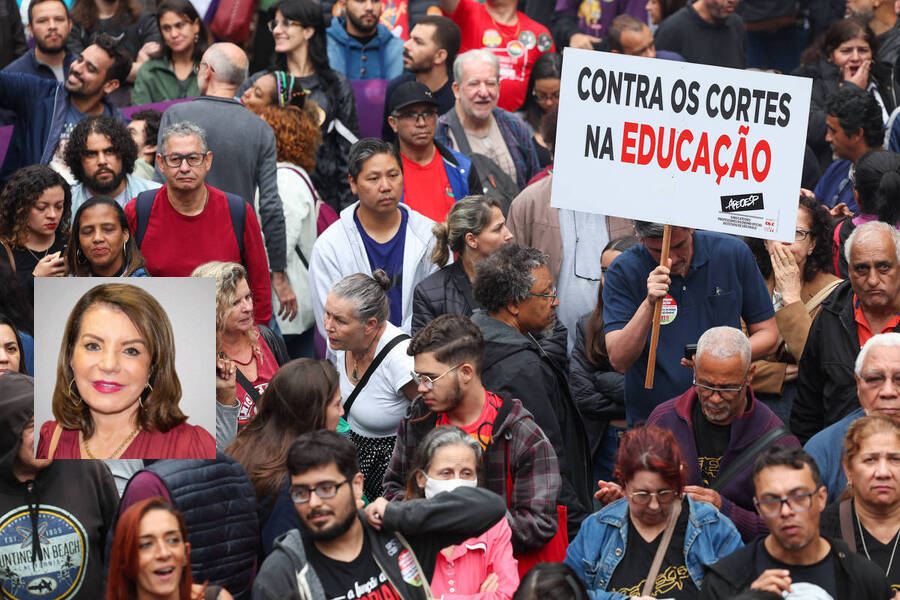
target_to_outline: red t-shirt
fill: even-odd
[[[403,165],[404,195],[403,202],[412,209],[437,222],[443,222],[456,199],[448,179],[441,155],[436,149],[431,162],[423,166],[402,156]]]
[[[450,17],[461,28],[461,39],[460,54],[472,49],[485,48],[492,50],[499,60],[501,85],[498,103],[499,107],[509,111],[518,110],[524,102],[531,70],[538,57],[547,52],[555,52],[555,46],[549,30],[520,11],[516,14],[518,18],[516,25],[509,26],[497,23],[488,13],[484,5],[475,0],[460,0],[456,10]]]
[[[173,208],[167,197],[167,185],[163,185],[156,194],[143,239],[141,251],[147,265],[147,272],[154,277],[187,277],[199,265],[215,260],[241,263],[240,249],[236,240],[226,195],[218,189],[208,186],[209,198],[206,206],[200,214],[192,216],[182,215]],[[248,205],[244,225],[244,249],[248,279],[254,302],[254,321],[259,324],[268,324],[272,316],[271,287],[267,261],[260,228],[254,212]],[[137,230],[136,199],[131,199],[124,209],[131,232]]]
[[[466,426],[460,428],[465,432],[479,442],[485,450],[491,442],[494,424],[500,408],[502,404],[502,399],[492,392],[485,390],[485,401],[482,412],[476,421]],[[446,413],[440,413],[437,419],[436,426],[451,425]]]
[[[265,391],[271,379],[277,371],[279,367],[273,353],[259,333],[258,328],[254,328],[257,334],[262,360],[261,364],[257,359],[257,378],[251,383],[261,396]],[[240,405],[238,419],[239,426],[245,425],[257,412],[257,407],[254,401],[244,388],[240,384],[236,384],[237,399]]]

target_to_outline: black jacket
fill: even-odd
[[[853,291],[849,280],[839,285],[821,305],[821,309],[813,321],[799,365],[798,394],[793,404],[790,421],[790,428],[802,444],[823,428],[836,422],[859,407],[854,374],[855,361],[860,349],[859,339],[854,314]],[[900,331],[899,325],[894,331]]]
[[[517,398],[534,417],[535,421],[551,441],[557,454],[562,482],[560,502],[568,508],[568,533],[571,540],[577,534],[581,521],[589,515],[593,488],[589,445],[581,417],[570,393],[565,372],[531,336],[524,336],[520,332],[479,310],[471,318],[483,333],[485,341],[485,351],[482,369],[482,380],[485,387],[505,398]]]
[[[893,594],[881,569],[876,565],[857,553],[850,551],[847,545],[841,540],[824,537],[830,543],[838,565],[835,572],[838,599],[871,600],[889,600]],[[742,548],[706,567],[706,574],[698,600],[729,600],[747,589],[760,574],[752,569],[758,552],[763,552],[761,546],[766,538],[762,535]]]
[[[592,457],[596,456],[609,421],[617,419],[625,419],[624,375],[615,371],[607,359],[600,369],[588,360],[586,353],[586,329],[590,316],[589,312],[577,321],[575,343],[569,363],[569,383],[571,393],[585,424]]]
[[[0,70],[27,52],[28,48],[17,2],[13,0],[1,0],[0,5]]]

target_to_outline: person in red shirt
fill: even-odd
[[[434,141],[437,117],[437,101],[428,87],[423,83],[411,81],[399,85],[392,94],[389,101],[390,110],[388,124],[396,134],[403,165],[404,181],[404,193],[403,202],[416,211],[437,222],[444,221],[450,209],[457,200],[469,195],[471,189],[478,190],[478,176],[467,157]]]
[[[271,284],[261,231],[253,209],[247,205],[243,227],[243,257],[237,240],[226,193],[204,183],[212,163],[213,153],[207,148],[204,130],[192,122],[182,122],[171,125],[164,131],[157,156],[157,164],[167,181],[156,193],[143,234],[136,233],[150,276],[187,277],[199,265],[215,260],[244,264],[254,303],[254,323],[267,325],[272,317]],[[133,199],[124,207],[130,230],[138,233],[137,199]]]
[[[547,28],[517,9],[517,0],[487,0],[482,4],[476,0],[440,0],[440,7],[462,30],[460,54],[472,49],[487,48],[496,55],[500,63],[500,93],[498,105],[507,111],[517,111],[524,103],[531,71],[535,62],[543,53],[556,51],[553,39]]]

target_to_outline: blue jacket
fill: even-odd
[[[828,208],[832,208],[843,201],[853,213],[858,213],[854,195],[854,181],[850,174],[853,164],[851,160],[839,159],[831,163],[816,185],[814,192],[817,199]]]
[[[605,591],[606,587],[625,551],[628,537],[627,500],[620,499],[585,519],[578,534],[569,546],[564,562],[573,568],[588,588],[590,598],[596,600],[615,600],[627,598],[623,594]],[[730,520],[719,512],[710,504],[703,502],[696,502],[688,497],[690,512],[684,540],[685,564],[695,585],[701,589],[704,574],[703,567],[710,564],[742,547],[741,536]]]
[[[804,446],[804,450],[813,457],[817,464],[828,493],[828,504],[836,502],[847,485],[847,479],[841,463],[844,436],[852,423],[865,415],[864,409],[861,406],[841,419],[812,436]]]
[[[352,80],[369,79],[392,79],[403,73],[403,40],[395,36],[382,24],[378,23],[376,36],[364,46],[357,40],[348,34],[345,27],[346,17],[332,18],[331,24],[327,30],[327,53],[331,69],[342,73]]]
[[[46,65],[37,61],[35,54],[35,50],[31,49],[25,54],[6,66],[3,71],[10,73],[21,73],[28,74],[55,81],[56,77],[52,70]],[[65,53],[63,64],[63,69],[64,77],[68,75],[69,68],[72,63],[76,59],[76,55],[67,49]]]
[[[12,173],[22,167],[34,164],[50,164],[64,126],[69,103],[68,93],[63,84],[56,81],[20,73],[0,72],[0,107],[16,112],[17,118],[8,150],[0,172],[0,183],[7,181]],[[119,109],[111,104],[104,97],[103,102],[107,111],[114,117],[123,121],[127,121]]]

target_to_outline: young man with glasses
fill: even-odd
[[[821,537],[819,527],[820,516],[825,507],[827,493],[814,460],[800,448],[777,445],[771,447],[760,456],[753,468],[752,478],[755,490],[754,505],[771,532],[766,536],[761,536],[742,548],[710,565],[700,595],[700,600],[727,600],[748,589],[767,591],[786,596],[792,592],[798,597],[867,600],[888,600],[894,595],[880,567],[850,549],[844,540]]]
[[[458,200],[469,195],[471,189],[480,193],[478,176],[469,158],[436,142],[434,136],[438,112],[437,100],[425,84],[413,81],[400,84],[389,98],[390,112],[387,122],[395,133],[403,164],[404,180],[404,203],[425,216],[437,222],[444,221],[452,205]]]
[[[686,492],[696,500],[709,502],[732,520],[746,542],[768,531],[765,523],[755,511],[752,496],[750,464],[719,491],[711,489],[719,477],[761,437],[771,430],[783,425],[776,415],[764,404],[756,400],[750,386],[755,370],[751,362],[750,341],[740,329],[723,326],[709,329],[699,339],[694,360],[694,385],[681,395],[656,407],[646,422],[671,431],[677,440],[688,469]],[[774,443],[786,446],[799,446],[797,438],[786,434]]]
[[[557,528],[556,500],[560,487],[560,476],[553,447],[530,413],[518,399],[505,399],[486,389],[481,380],[484,340],[481,332],[467,316],[442,314],[417,333],[410,343],[408,353],[414,357],[415,371],[412,375],[418,386],[419,397],[415,399],[398,429],[394,452],[384,479],[385,497],[391,500],[402,500],[410,474],[409,468],[418,444],[433,427],[445,425],[457,426],[478,441],[484,450],[482,483],[486,488],[505,498],[509,507],[508,517],[514,551],[521,552],[539,548],[552,538]],[[507,477],[511,477],[512,496],[508,494]]]
[[[286,463],[291,486],[290,494],[299,517],[300,529],[294,529],[276,539],[274,549],[262,565],[253,585],[253,600],[323,600],[337,598],[391,598],[407,600],[423,600],[431,597],[428,592],[438,552],[443,548],[479,535],[503,518],[506,508],[501,498],[488,490],[472,487],[461,487],[432,498],[389,503],[383,498],[376,499],[361,511],[363,476],[360,472],[355,447],[346,437],[326,429],[301,435],[291,446]]]

